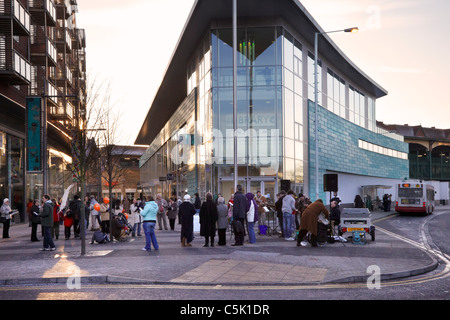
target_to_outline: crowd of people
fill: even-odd
[[[94,231],[91,242],[104,243],[111,241],[109,236],[118,241],[127,241],[128,237],[141,237],[143,231],[146,241],[144,251],[159,250],[155,230],[175,230],[177,218],[180,226],[180,241],[182,247],[191,247],[194,239],[194,216],[198,213],[200,228],[200,236],[204,238],[204,247],[214,247],[218,238],[217,245],[223,246],[227,245],[226,236],[227,230],[231,230],[234,235],[234,242],[231,246],[242,246],[247,235],[249,245],[256,242],[256,225],[261,233],[268,228],[269,214],[276,212],[280,236],[287,241],[297,241],[297,247],[309,242],[316,247],[320,225],[317,221],[324,219],[338,226],[340,222],[339,197],[336,192],[331,200],[330,212],[321,199],[313,203],[301,193],[297,195],[291,190],[277,194],[277,198],[271,201],[260,192],[244,194],[243,187],[238,185],[237,190],[227,202],[221,195],[207,194],[203,202],[197,192],[192,199],[187,193],[182,199],[173,195],[168,199],[164,199],[161,194],[141,199],[115,199],[111,201],[106,197],[98,201],[95,196],[85,197],[84,201],[76,194],[71,201],[51,199],[48,195],[44,195],[41,200],[29,201],[27,209],[31,230],[31,242],[40,241],[37,236],[38,225],[42,225],[43,251],[55,250],[55,241],[60,237],[60,226],[64,226],[64,236],[67,241],[73,236],[76,240],[82,236],[81,229],[84,225],[84,236],[87,230]],[[0,210],[3,226],[3,238],[9,237],[8,215],[12,213],[8,199],[4,199]],[[354,201],[354,207],[366,207],[358,194]],[[84,211],[84,224],[81,220]]]

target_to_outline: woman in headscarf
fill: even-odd
[[[180,204],[179,209],[179,213],[181,217],[181,247],[192,247],[191,243],[194,237],[193,234],[193,227],[194,215],[196,214],[196,210],[193,204],[190,202],[191,198],[188,194],[184,196],[184,201]]]
[[[11,219],[11,215],[10,215],[12,211],[10,205],[9,199],[5,198],[3,201],[3,204],[0,209],[0,215],[3,222],[3,239],[10,238],[9,235],[9,231]]]
[[[209,242],[211,239],[211,247],[214,247],[214,239],[216,232],[216,223],[218,219],[217,206],[213,201],[213,197],[211,193],[207,193],[206,200],[202,205],[200,211],[200,235],[205,237],[205,242],[204,247],[209,247]]]
[[[219,238],[218,245],[221,246],[225,246],[226,244],[226,231],[229,224],[228,217],[228,209],[226,205],[224,204],[225,200],[223,197],[219,197],[218,200],[217,210],[218,212],[218,234]]]

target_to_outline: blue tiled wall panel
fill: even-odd
[[[395,150],[407,153],[409,152],[409,144],[373,132],[352,123],[319,106],[319,195],[323,200],[326,196],[323,190],[323,175],[329,171],[333,171],[353,174],[367,176],[398,179],[409,178],[409,161],[387,156],[359,148],[359,139],[378,145]],[[315,113],[315,106],[312,101],[308,101],[309,134],[308,138],[309,142],[309,158],[310,196],[315,199]]]

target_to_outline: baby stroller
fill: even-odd
[[[131,234],[133,230],[133,226],[129,223],[124,213],[118,213],[118,217],[120,221],[121,220],[124,224],[128,230],[127,229],[127,234]]]

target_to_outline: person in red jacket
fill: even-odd
[[[51,229],[51,234],[54,239],[58,240],[59,236],[59,224],[60,226],[59,220],[60,222],[59,215],[59,205],[56,200],[57,199],[52,199],[53,205],[53,225]]]
[[[70,211],[69,211],[64,214],[64,218],[65,236],[65,240],[69,240],[69,239],[71,235],[71,228],[73,224],[73,219],[72,215]]]

